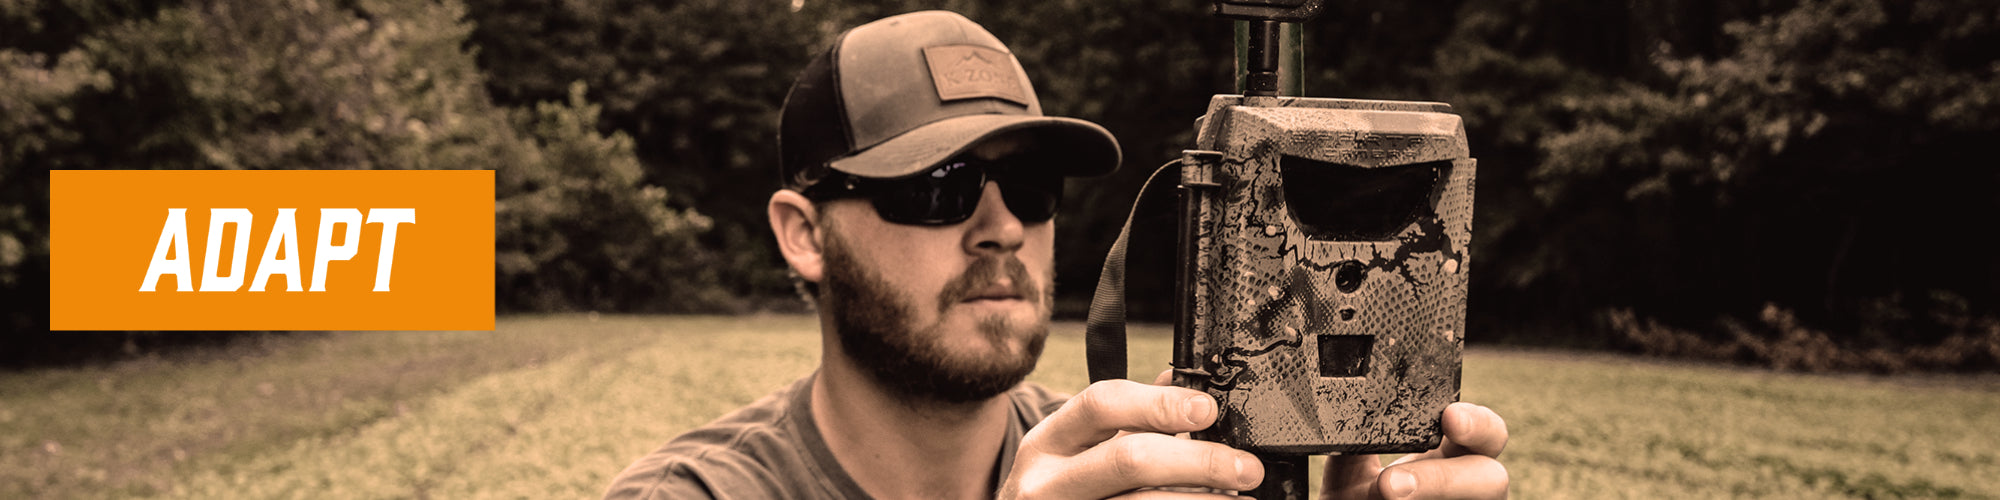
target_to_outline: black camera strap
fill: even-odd
[[[1173,188],[1180,179],[1181,160],[1173,160],[1159,167],[1144,183],[1121,231],[1108,253],[1089,308],[1085,333],[1086,362],[1090,380],[1094,382],[1105,380],[1127,378],[1126,292],[1126,257],[1132,229],[1141,207],[1159,196],[1174,196]],[[1173,182],[1161,182],[1164,174],[1164,179]]]

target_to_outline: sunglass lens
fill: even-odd
[[[1001,189],[1008,209],[1021,221],[1027,223],[1037,223],[1049,220],[1053,217],[1058,207],[1063,187],[1063,177],[1052,175],[1022,175],[1010,177],[1002,182]]]
[[[984,181],[983,172],[962,162],[953,162],[916,176],[897,180],[873,200],[878,212],[886,221],[907,224],[950,224],[965,220],[976,210]]]

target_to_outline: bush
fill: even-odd
[[[1640,319],[1631,309],[1612,309],[1599,316],[1625,347],[1650,356],[1692,358],[1749,364],[1784,371],[1816,372],[1863,371],[1888,374],[1916,371],[1988,371],[2000,368],[2000,319],[1989,317],[1951,316],[1932,318],[1950,329],[1942,341],[1930,345],[1900,344],[1889,346],[1863,346],[1852,340],[1855,336],[1838,336],[1803,325],[1793,311],[1767,303],[1753,325],[1727,316],[1717,320],[1718,330],[1726,335],[1720,338],[1668,326],[1652,318]],[[1918,329],[1932,326],[1913,321],[1896,324],[1898,328]]]
[[[731,302],[709,270],[716,260],[694,241],[708,234],[709,220],[659,187],[643,185],[631,138],[597,133],[598,107],[584,100],[584,87],[572,87],[567,100],[513,109],[493,104],[470,45],[472,26],[460,1],[408,2],[374,0],[329,3],[223,0],[185,5],[136,2],[0,2],[0,117],[0,257],[0,294],[32,297],[47,289],[49,169],[495,169],[498,301],[501,311],[578,309],[679,310],[724,308]],[[46,310],[15,303],[0,321],[8,335],[0,347],[10,360],[48,340]]]
[[[585,102],[586,87],[580,81],[572,86],[568,104],[544,103],[515,115],[517,126],[530,132],[541,153],[518,168],[500,171],[496,183],[496,269],[501,311],[694,311],[727,308],[733,301],[719,286],[714,257],[696,239],[710,228],[711,221],[697,211],[670,209],[665,188],[640,184],[642,174],[629,137],[620,132],[603,137],[594,130],[600,107]]]

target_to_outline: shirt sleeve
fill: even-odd
[[[1054,391],[1034,382],[1025,382],[1016,388],[1013,396],[1017,406],[1022,412],[1027,427],[1033,427],[1066,404],[1071,395]]]
[[[815,487],[803,473],[787,477],[776,474],[769,464],[734,450],[712,449],[694,453],[657,453],[632,465],[615,479],[605,495],[604,499],[633,500],[675,500],[680,499],[749,500],[799,498],[803,496],[814,496]]]
[[[644,500],[693,499],[708,500],[717,498],[703,479],[685,464],[670,464],[659,466],[657,470],[645,470],[643,462],[633,466],[619,476],[602,497],[607,500]]]

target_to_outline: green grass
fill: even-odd
[[[810,372],[818,357],[816,322],[804,317],[555,316],[502,318],[499,332],[349,333],[268,339],[211,351],[87,368],[0,374],[0,498],[594,498],[623,466],[672,437]],[[1989,377],[1911,377],[1805,376],[1598,355],[1478,349],[1467,352],[1464,398],[1493,407],[1507,419],[1514,436],[1504,457],[1517,498],[1991,498],[2000,495],[1999,379]],[[1060,324],[1034,380],[1070,392],[1085,385],[1079,323]],[[1144,379],[1164,368],[1168,340],[1159,328],[1135,330],[1132,373]]]
[[[1993,434],[2000,414],[2000,386],[1993,377],[1911,377],[1887,379],[1852,376],[1806,376],[1697,365],[1654,362],[1604,355],[1570,356],[1528,352],[1491,351],[1470,353],[1465,370],[1465,399],[1487,404],[1507,418],[1514,436],[1505,460],[1523,498],[1993,498],[2000,493],[2000,438]]]

